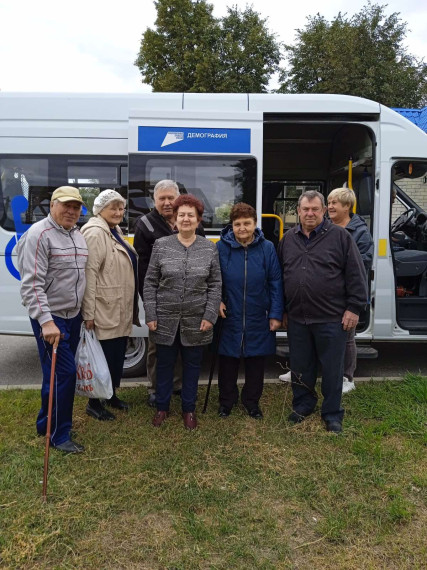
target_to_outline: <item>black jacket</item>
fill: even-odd
[[[135,225],[134,242],[134,247],[139,255],[138,266],[138,273],[139,293],[143,299],[143,292],[144,282],[151,256],[154,243],[158,239],[176,233],[165,219],[155,208],[151,212],[138,218]],[[206,236],[201,223],[196,231],[197,235]]]
[[[349,232],[325,219],[322,229],[316,236],[306,244],[298,227],[290,229],[279,243],[278,255],[283,271],[285,310],[292,319],[303,324],[310,324],[334,322],[340,322],[346,309],[358,315],[367,303],[366,273],[361,256],[356,245]]]

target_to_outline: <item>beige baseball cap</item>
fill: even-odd
[[[54,191],[51,198],[51,201],[57,200],[61,202],[77,201],[81,203],[84,203],[78,189],[70,186],[61,186]]]

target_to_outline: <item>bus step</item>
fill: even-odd
[[[378,358],[378,350],[370,346],[362,345],[356,345],[357,349],[357,358],[364,359],[374,359]]]
[[[357,345],[357,358],[362,359],[374,359],[378,358],[378,350],[370,346],[362,345]],[[289,358],[290,354],[289,349],[289,345],[285,344],[276,346],[276,355],[283,358]]]

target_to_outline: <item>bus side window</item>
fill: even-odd
[[[15,166],[10,168],[2,164],[0,168],[1,172],[1,199],[0,214],[1,226],[6,230],[11,231],[15,231],[15,224],[12,209],[12,201],[17,196],[23,196],[28,199],[29,185],[25,175],[19,167]]]

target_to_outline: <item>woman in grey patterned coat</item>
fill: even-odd
[[[181,352],[183,365],[182,404],[182,413],[185,427],[191,430],[197,427],[195,411],[199,375],[204,346],[212,341],[213,327],[217,318],[221,297],[221,275],[217,250],[214,244],[195,233],[204,211],[204,205],[192,195],[182,195],[175,200],[173,205],[178,233],[156,240],[144,284],[144,297],[145,319],[150,332],[150,338],[157,344],[157,362],[156,413],[152,422],[155,427],[160,427],[168,415],[173,385],[173,371],[178,352]]]

